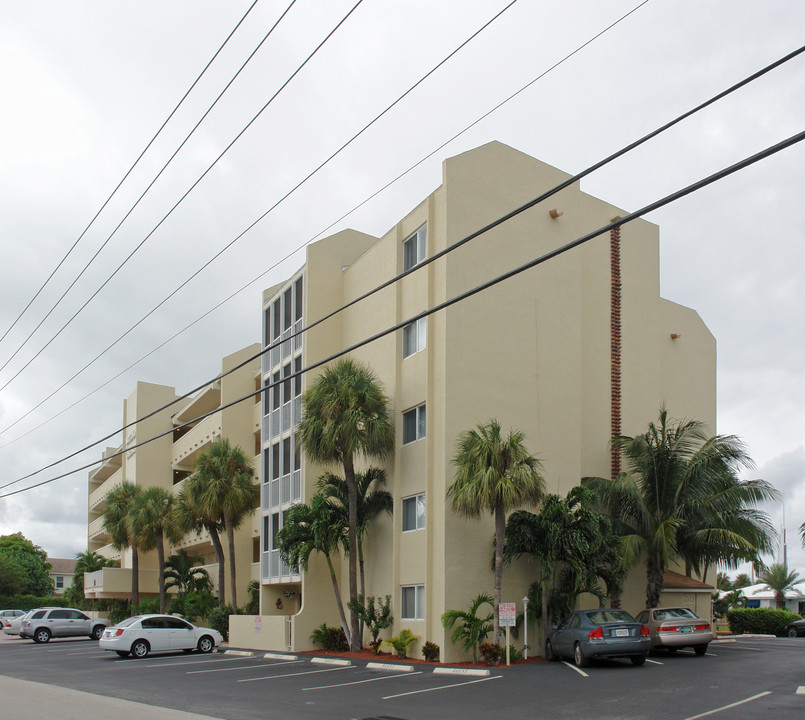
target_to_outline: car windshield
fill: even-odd
[[[661,621],[671,619],[698,619],[698,616],[690,610],[686,608],[669,608],[655,611],[654,616],[656,620]]]
[[[590,621],[595,624],[626,622],[635,622],[633,617],[624,611],[615,609],[611,609],[607,610],[593,611],[585,613]]]

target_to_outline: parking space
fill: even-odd
[[[97,643],[88,639],[53,640],[44,646],[23,640],[0,643],[0,674],[230,720],[283,717],[306,718],[438,718],[442,720],[499,714],[502,702],[507,712],[531,714],[536,705],[550,712],[550,717],[609,717],[687,720],[706,716],[743,717],[745,713],[774,712],[777,717],[798,717],[805,712],[805,694],[797,693],[805,684],[801,660],[805,641],[785,638],[748,638],[713,644],[704,658],[687,651],[653,654],[642,668],[622,660],[597,661],[582,671],[567,662],[544,663],[492,669],[487,676],[438,674],[430,665],[414,664],[409,672],[392,671],[393,663],[373,667],[360,660],[337,665],[306,654],[288,658],[220,653],[166,653],[137,659],[99,650]],[[607,713],[592,712],[606,707]]]

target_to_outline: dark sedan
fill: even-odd
[[[805,619],[801,619],[803,620],[798,620],[791,623],[784,628],[784,634],[789,637],[794,637],[805,636]]]
[[[585,667],[591,658],[608,658],[629,657],[634,665],[643,665],[651,647],[649,628],[638,622],[628,613],[619,609],[597,609],[595,610],[580,610],[572,613],[549,634],[546,644],[546,660],[558,660],[563,657],[572,658],[577,667]]]

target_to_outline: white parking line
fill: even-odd
[[[649,663],[657,665],[664,665],[664,663],[659,661],[653,660],[648,658],[647,657],[646,662]]]
[[[562,661],[562,665],[563,664],[577,672],[584,677],[589,677],[589,675],[573,664],[570,663],[566,661]]]
[[[706,712],[686,718],[685,720],[694,720],[716,714],[717,713],[734,708],[771,694],[771,691],[766,691],[753,696]]]
[[[294,673],[245,679],[238,680],[237,682],[249,682],[263,680],[279,679],[296,676],[328,672],[341,671],[355,669],[355,666],[347,666],[343,667],[337,667]]]
[[[340,683],[322,686],[311,687],[307,688],[302,688],[303,691],[328,689],[330,688],[361,684],[366,683],[389,679],[398,679],[402,676],[398,673],[394,675],[370,678],[358,681],[353,681],[344,683]],[[423,671],[417,671],[415,672],[408,673],[404,676],[423,674]]]
[[[272,663],[261,663],[256,665],[220,668],[186,672],[186,674],[196,674],[220,672],[239,671],[244,669],[265,668],[293,664],[301,664],[304,662],[300,660],[298,661],[292,661]]]
[[[158,663],[148,662],[149,659],[157,660],[162,658],[158,656],[147,659],[140,659],[132,658],[132,660],[137,662],[138,667],[149,668],[173,667],[178,665],[197,664],[233,662],[241,662],[252,658],[241,657],[214,659],[203,659],[177,660],[170,662]],[[123,667],[130,667],[130,664],[122,659],[116,662],[116,666]]]
[[[404,696],[454,688],[466,685],[489,681],[490,680],[499,679],[503,676],[493,676],[489,677],[483,678],[438,687],[412,691],[383,697],[381,699],[386,700]]]

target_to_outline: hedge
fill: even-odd
[[[729,623],[730,629],[734,634],[741,634],[750,633],[761,634],[782,635],[785,627],[790,623],[796,620],[802,619],[800,615],[789,611],[769,608],[739,608],[728,611],[726,617]]]
[[[16,594],[14,595],[0,595],[0,609],[14,609],[29,610],[41,607],[61,607],[65,606],[65,601],[63,597],[51,596],[39,596],[27,594]]]

